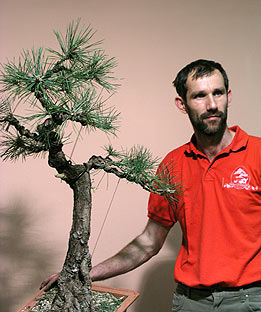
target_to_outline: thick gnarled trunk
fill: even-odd
[[[64,265],[58,280],[58,293],[53,303],[51,311],[56,312],[60,311],[65,312],[69,311],[78,312],[92,312],[91,303],[91,282],[89,274],[91,267],[91,257],[88,246],[88,242],[90,234],[90,221],[92,200],[91,199],[91,183],[89,171],[87,170],[82,176],[70,185],[73,191],[74,197],[73,222],[70,234],[68,251]]]

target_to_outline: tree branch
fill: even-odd
[[[0,120],[0,123],[7,123],[9,127],[10,126],[13,126],[17,131],[20,135],[30,139],[38,141],[37,140],[37,136],[36,134],[31,132],[23,126],[20,123],[17,118],[16,119],[12,113],[9,113],[4,119]]]
[[[104,158],[101,156],[97,156],[93,155],[85,166],[88,167],[88,170],[94,169],[103,170],[108,173],[111,173],[122,179],[123,178],[130,182],[133,182],[140,185],[144,190],[155,193],[162,196],[165,196],[172,200],[176,201],[176,197],[179,192],[180,187],[180,183],[171,183],[168,181],[164,181],[163,175],[145,178],[144,176],[138,177],[136,175],[129,172],[125,172],[118,166],[108,157]]]

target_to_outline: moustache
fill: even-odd
[[[223,117],[224,113],[220,111],[216,111],[215,113],[207,112],[200,115],[200,117],[202,120],[210,117],[221,117],[219,118]]]

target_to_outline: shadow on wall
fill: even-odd
[[[151,267],[146,272],[143,277],[143,281],[140,287],[140,296],[135,306],[135,312],[142,312],[146,311],[155,312],[170,312],[171,310],[173,295],[174,290],[176,285],[175,284],[173,276],[173,272],[175,263],[181,244],[182,237],[182,233],[179,224],[176,224],[169,234],[165,243],[168,250],[168,254],[167,258],[157,263]]]
[[[28,301],[39,287],[39,276],[46,272],[46,276],[50,268],[48,265],[48,260],[53,257],[53,253],[43,249],[37,242],[37,233],[32,231],[33,222],[28,214],[26,207],[22,204],[17,202],[7,207],[0,207],[0,264],[0,303],[1,311],[10,312],[14,312],[18,307],[23,305],[27,301]]]

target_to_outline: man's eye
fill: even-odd
[[[219,90],[218,90],[214,92],[214,96],[219,96],[223,94],[223,91]]]
[[[205,95],[202,93],[197,94],[195,95],[195,99],[199,98],[203,98]]]

